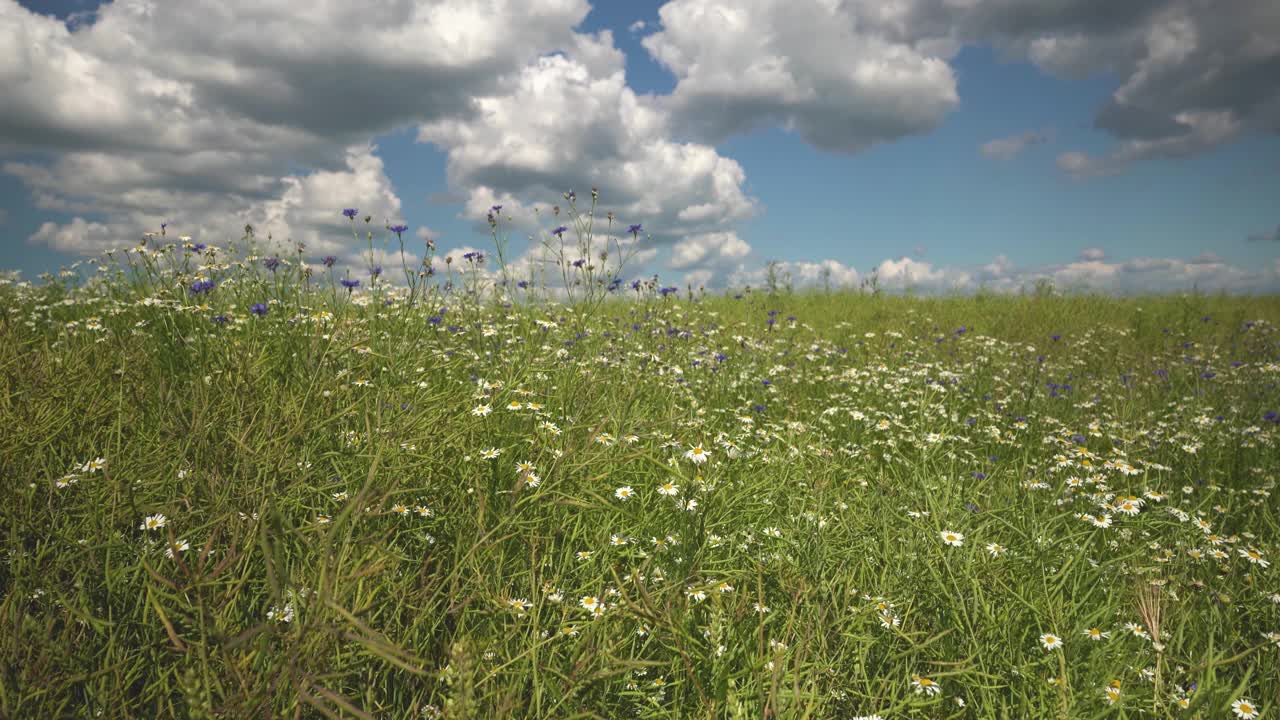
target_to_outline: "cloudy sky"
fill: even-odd
[[[875,272],[882,285],[932,290],[1018,287],[1047,277],[1060,286],[1114,290],[1280,291],[1280,7],[1274,0],[574,0],[115,0],[0,0],[0,266],[34,275],[136,240],[160,225],[216,245],[238,235],[245,224],[359,267],[359,250],[340,211],[348,207],[410,226],[411,248],[431,236],[443,252],[488,247],[485,210],[498,203],[515,219],[517,255],[568,188],[585,197],[593,185],[622,226],[642,222],[647,233],[628,273],[715,287],[760,283],[766,262],[778,261],[797,283],[856,284]]]

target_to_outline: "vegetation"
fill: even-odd
[[[430,258],[404,263],[405,285],[362,273],[357,284],[334,259],[308,268],[302,257],[264,257],[251,233],[228,249],[160,235],[84,266],[94,276],[0,285],[0,543],[0,717],[915,718],[1268,717],[1280,710],[1280,592],[1277,506],[1280,308],[1275,298],[1179,296],[1122,299],[1051,294],[926,298],[863,292],[700,292],[621,282],[595,249],[551,259],[572,296],[505,262],[496,274],[474,256],[434,275]]]

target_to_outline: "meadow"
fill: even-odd
[[[538,277],[516,281],[494,257],[454,258],[446,277],[415,260],[382,273],[264,252],[252,232],[224,248],[168,232],[37,282],[0,282],[0,543],[0,716],[11,718],[1167,718],[1269,718],[1280,712],[1280,531],[1274,485],[1280,469],[1280,300],[1191,294],[1130,298],[1040,292],[927,297],[858,290],[792,292],[782,285],[717,293],[636,281],[563,255],[552,268],[572,290],[552,294]],[[351,211],[356,241],[367,231]]]

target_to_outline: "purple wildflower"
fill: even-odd
[[[256,303],[250,307],[250,312],[255,315],[261,316],[265,316],[268,311],[268,306],[262,303]]]
[[[354,219],[358,213],[358,209],[354,208],[347,208],[342,211],[342,214],[350,219]]]

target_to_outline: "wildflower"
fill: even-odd
[[[355,208],[347,208],[342,211],[342,214],[350,219],[354,219],[358,213],[358,210]]]
[[[1234,701],[1231,705],[1232,711],[1236,716],[1245,720],[1251,720],[1260,714],[1261,709],[1248,699],[1242,698]]]
[[[1265,560],[1260,550],[1251,546],[1247,548],[1238,549],[1238,554],[1252,564],[1257,565],[1264,569],[1270,566],[1270,562]]]
[[[145,530],[159,529],[165,527],[167,523],[167,518],[162,514],[157,514],[155,515],[147,516],[140,526],[140,529]]]
[[[634,494],[634,490],[629,486],[624,486],[616,489],[614,493],[616,498],[622,501],[628,501]]]
[[[597,596],[583,596],[579,601],[580,606],[589,611],[594,612],[597,607],[601,607],[603,605]]]
[[[1130,622],[1124,625],[1124,629],[1134,635],[1148,640],[1150,636],[1141,624]]]
[[[409,512],[408,506],[398,503],[392,506],[391,511],[402,516],[407,516]]]
[[[701,464],[706,462],[709,457],[709,453],[702,448],[701,445],[696,445],[686,452],[684,457],[696,464]]]
[[[938,683],[922,676],[912,674],[912,685],[914,686],[916,694],[926,694],[932,697],[940,694],[941,688]]]
[[[485,404],[481,404],[473,408],[471,412],[472,416],[483,417],[489,415],[492,411],[492,406]]]
[[[594,555],[593,551],[576,551],[576,557],[581,561],[585,561],[590,559]]]
[[[1092,641],[1099,641],[1106,638],[1109,638],[1111,633],[1107,632],[1095,627],[1086,629],[1083,634]]]
[[[190,546],[186,540],[180,539],[170,545],[166,551],[166,557],[172,559],[175,557],[175,553],[180,553],[189,550]]]
[[[1063,642],[1061,638],[1051,633],[1041,634],[1039,639],[1040,643],[1046,651],[1051,651],[1059,649],[1063,646]]]
[[[1104,698],[1108,704],[1114,704],[1119,701],[1121,694],[1121,684],[1119,680],[1113,680],[1104,690]]]
[[[489,448],[482,451],[481,454],[482,458],[487,460],[491,460],[495,459],[500,455],[502,451],[497,448]]]
[[[763,615],[769,613],[771,609],[767,605],[757,602],[753,603],[753,607],[754,611],[758,613]]]
[[[1008,549],[996,543],[991,543],[986,546],[986,549],[992,558],[997,558],[1008,550]]]
[[[670,496],[674,497],[678,494],[679,490],[678,486],[668,481],[660,486],[658,490],[659,493],[666,496]]]
[[[251,313],[260,317],[267,315],[268,309],[266,305],[262,303],[256,303],[249,308]]]
[[[963,546],[964,535],[956,532],[943,530],[940,534],[942,541],[947,545],[957,547]]]

